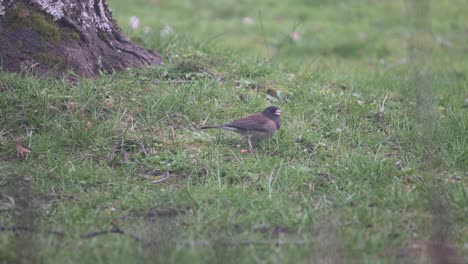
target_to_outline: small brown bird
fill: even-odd
[[[255,140],[254,141],[262,139],[267,138],[275,134],[280,128],[280,116],[281,112],[279,108],[275,106],[267,107],[264,111],[257,113],[253,114],[243,118],[225,124],[212,126],[204,126],[200,129],[220,128],[236,132],[248,138],[249,147],[251,152],[255,152],[254,151],[251,140]]]

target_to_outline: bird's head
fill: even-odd
[[[278,118],[281,114],[281,110],[278,107],[274,106],[271,106],[267,108],[262,112],[266,115],[269,116],[278,116]]]

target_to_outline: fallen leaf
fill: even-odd
[[[395,169],[396,167],[399,171],[400,170],[404,168],[404,164],[402,160],[399,160],[394,163]]]
[[[66,101],[62,103],[61,108],[62,111],[70,111],[74,110],[78,108],[78,103],[74,101]]]
[[[88,132],[89,129],[92,128],[93,125],[92,125],[91,121],[88,121],[86,124],[86,126],[84,130],[86,132]]]
[[[23,9],[18,12],[18,17],[20,18],[24,18],[29,16],[30,15],[30,11],[26,9]]]
[[[453,176],[448,179],[449,184],[450,183],[454,183],[452,184],[457,183],[458,183],[462,181],[462,178],[459,176],[455,175]]]
[[[270,95],[271,94],[266,94],[266,98],[272,102],[276,102],[279,100],[275,97]]]
[[[29,147],[23,146],[21,143],[22,141],[17,135],[16,140],[16,155],[18,158],[22,158],[32,151]]]
[[[104,105],[107,107],[112,107],[114,104],[114,100],[111,98],[106,98],[104,101]]]

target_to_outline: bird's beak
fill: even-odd
[[[277,109],[274,113],[275,115],[280,116],[281,112],[281,110]]]

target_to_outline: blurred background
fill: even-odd
[[[153,48],[163,53],[169,53],[181,41],[188,39],[201,47],[214,46],[260,58],[278,59],[292,69],[316,67],[343,67],[350,70],[367,71],[383,70],[408,63],[409,45],[415,44],[430,51],[433,57],[439,61],[435,68],[447,64],[456,65],[465,63],[465,56],[458,56],[466,53],[467,45],[468,4],[465,0],[445,1],[387,1],[365,0],[343,1],[336,0],[330,1],[303,0],[281,1],[260,0],[256,1],[214,1],[202,0],[192,1],[138,0],[131,3],[127,1],[111,0],[110,5],[114,12],[114,16],[127,34],[143,43],[144,47]],[[136,19],[138,24],[130,24]]]

